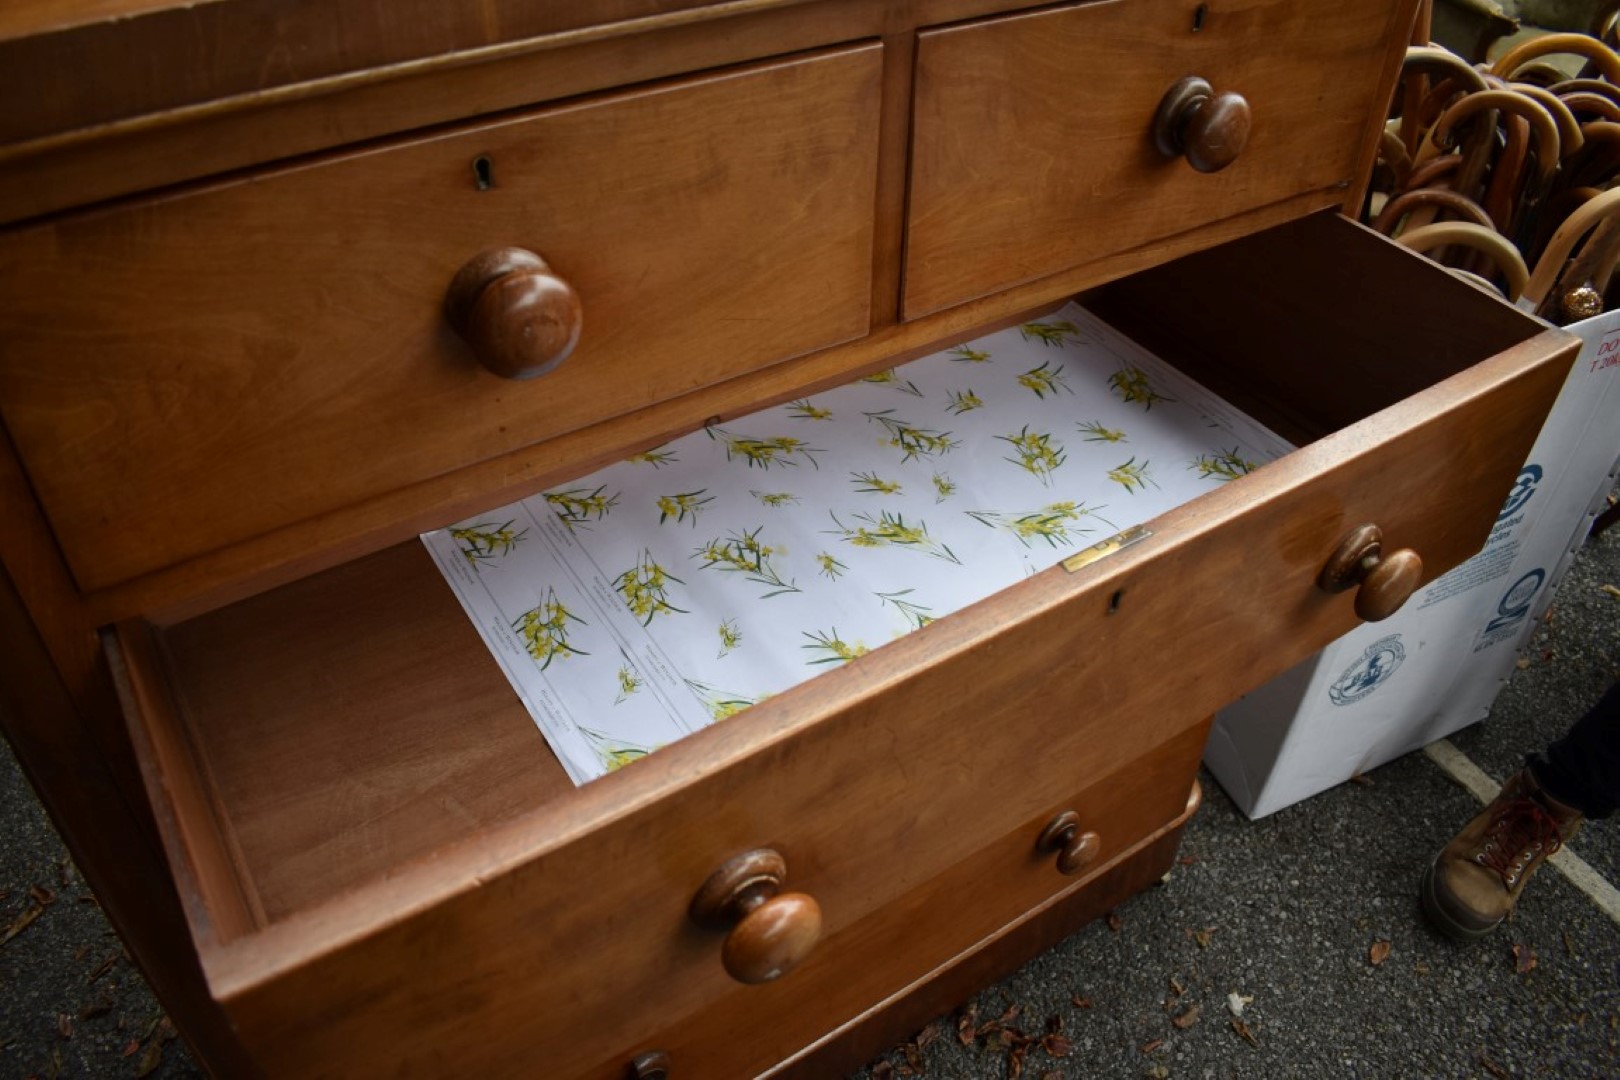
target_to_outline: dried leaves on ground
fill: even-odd
[[[1382,965],[1389,957],[1392,950],[1392,943],[1384,938],[1374,941],[1369,949],[1368,958],[1370,964],[1375,967]]]

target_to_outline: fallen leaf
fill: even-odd
[[[885,1060],[877,1063],[871,1069],[872,1080],[889,1080],[894,1074],[894,1066],[889,1062]]]
[[[1042,1075],[1041,1080],[1064,1080],[1061,1072],[1057,1070],[1050,1070]]]
[[[977,1005],[970,1004],[958,1015],[956,1024],[958,1042],[964,1046],[970,1045],[974,1038],[977,1014]]]
[[[1184,1030],[1197,1022],[1201,1011],[1201,1005],[1194,1004],[1182,1013],[1172,1018],[1172,1024],[1178,1029]]]
[[[1064,1035],[1052,1033],[1045,1036],[1041,1041],[1042,1047],[1049,1056],[1056,1058],[1065,1058],[1072,1053],[1073,1045]]]
[[[1421,976],[1426,976],[1430,974],[1431,970],[1428,964],[1422,961],[1419,961],[1414,964],[1414,972]]]
[[[1211,943],[1215,927],[1209,927],[1199,930],[1195,930],[1191,932],[1193,938],[1198,945],[1200,949],[1207,949]]]
[[[1380,939],[1373,942],[1369,950],[1368,957],[1370,964],[1376,967],[1382,965],[1388,958],[1392,950],[1391,941]]]
[[[30,896],[41,906],[48,906],[56,901],[56,894],[52,891],[35,883],[28,890]]]
[[[127,1058],[132,1056],[140,1050],[140,1040],[132,1038],[124,1046],[121,1051],[121,1056]]]
[[[1196,855],[1188,854],[1182,856],[1177,859],[1178,864],[1184,866],[1190,866],[1195,864],[1199,861]]]
[[[1071,997],[1071,1003],[1078,1008],[1085,1009],[1092,1009],[1094,1005],[1093,1001],[1089,996],[1075,995]]]
[[[916,1037],[914,1041],[919,1050],[924,1050],[943,1035],[943,1027],[941,1022],[936,1020],[923,1029]]]
[[[1529,668],[1530,664],[1529,660],[1521,657],[1515,663],[1515,667],[1519,670],[1525,670]]]
[[[1022,1010],[1021,1006],[1014,1004],[1008,1007],[996,1022],[1002,1025],[1006,1025],[1018,1018]]]
[[[1227,1000],[1227,1007],[1232,1016],[1237,1017],[1242,1015],[1245,1006],[1253,1002],[1254,997],[1246,995],[1242,995],[1234,991],[1229,993]]]
[[[1028,1049],[1027,1044],[1018,1047],[1008,1056],[1008,1074],[1009,1080],[1017,1080],[1022,1074]]]
[[[18,935],[42,914],[44,908],[36,904],[26,909],[11,923],[0,937],[0,946],[4,945]]]
[[[1527,974],[1537,966],[1537,958],[1531,947],[1525,944],[1513,944],[1512,949],[1515,960],[1515,969],[1518,974]]]
[[[908,1065],[914,1070],[921,1072],[924,1068],[922,1055],[918,1047],[913,1043],[905,1043],[901,1049]]]
[[[1152,1080],[1166,1080],[1170,1075],[1169,1068],[1161,1063],[1157,1063],[1146,1070],[1144,1075]]]
[[[913,1077],[919,1075],[917,1071],[908,1065],[903,1063],[895,1067],[895,1075],[901,1077]]]
[[[111,969],[118,959],[119,954],[115,952],[108,955],[89,975],[87,979],[87,983],[94,983]]]
[[[1251,1045],[1258,1048],[1259,1044],[1257,1039],[1250,1028],[1240,1019],[1234,1016],[1230,1020],[1230,1024],[1233,1030],[1241,1037]]]
[[[1605,584],[1601,586],[1601,591],[1620,600],[1620,587],[1610,584]]]
[[[71,1039],[74,1033],[73,1018],[68,1014],[60,1012],[57,1016],[57,1031],[60,1037],[64,1039]]]
[[[1110,912],[1107,916],[1107,925],[1111,931],[1117,933],[1121,930],[1123,923],[1122,919],[1116,912]]]
[[[1482,1067],[1500,1080],[1511,1080],[1511,1074],[1505,1069],[1490,1059],[1482,1050],[1479,1054],[1479,1061]]]
[[[1157,1050],[1164,1045],[1165,1039],[1159,1038],[1150,1041],[1140,1047],[1140,1052],[1144,1054],[1149,1054]]]
[[[63,1073],[63,1062],[60,1048],[53,1048],[45,1075],[46,1080],[55,1080]]]
[[[1168,986],[1173,995],[1179,996],[1185,993],[1185,987],[1176,976],[1173,975],[1168,978]]]
[[[1371,778],[1359,772],[1354,774],[1349,778],[1350,782],[1363,787],[1367,787],[1374,786],[1375,781]]]
[[[81,1008],[79,1015],[80,1020],[90,1019],[104,1015],[111,1011],[112,1003],[107,999],[101,998]]]

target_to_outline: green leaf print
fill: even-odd
[[[829,632],[803,632],[803,636],[811,639],[810,643],[801,647],[821,655],[806,662],[811,665],[816,665],[832,663],[844,663],[864,655],[871,651],[863,644],[857,643],[852,645],[845,642],[839,637],[835,627]]]
[[[1124,487],[1129,492],[1133,493],[1138,490],[1143,490],[1150,483],[1157,487],[1148,472],[1149,462],[1145,461],[1138,464],[1133,457],[1126,462],[1108,471],[1108,478]]]
[[[1197,470],[1200,478],[1216,478],[1224,482],[1232,480],[1254,471],[1258,466],[1242,457],[1236,446],[1229,450],[1222,450],[1212,454],[1201,454],[1188,466]]]
[[[956,416],[984,407],[984,401],[970,389],[963,391],[948,391],[948,403],[947,410]]]
[[[1071,501],[1058,501],[1032,511],[1007,513],[969,510],[968,515],[988,527],[1001,529],[1011,533],[1026,547],[1030,547],[1035,539],[1045,540],[1051,547],[1070,545],[1074,533],[1090,533],[1092,529],[1075,527],[1075,523],[1092,516],[1112,528],[1111,523],[1097,515],[1095,510]]]
[[[559,492],[546,492],[543,497],[557,515],[572,532],[578,527],[588,527],[587,522],[602,520],[618,502],[620,496],[616,493],[610,496],[604,495],[605,485],[589,491],[581,487]]]
[[[1049,395],[1055,396],[1060,390],[1072,394],[1063,377],[1064,367],[1060,365],[1054,367],[1048,362],[1018,376],[1017,381],[1036,395],[1039,400]]]
[[[787,408],[790,416],[796,419],[802,419],[823,422],[832,420],[833,416],[832,412],[825,408],[814,405],[807,398],[792,402]]]
[[[816,559],[820,574],[832,580],[836,580],[849,568],[829,553],[823,552],[817,554]]]
[[[645,757],[659,747],[649,747],[618,739],[606,734],[580,725],[578,729],[591,745],[607,772],[615,772],[629,764]]]
[[[1079,328],[1069,321],[1061,320],[1052,322],[1031,322],[1020,327],[1021,336],[1026,340],[1038,341],[1043,345],[1061,347],[1071,341],[1079,342]]]
[[[616,674],[618,686],[618,694],[614,701],[615,705],[622,703],[641,689],[644,683],[629,664],[625,663],[620,666]]]
[[[685,683],[715,720],[724,720],[765,699],[764,698],[752,699],[726,691],[722,691],[694,679],[686,678]]]
[[[1126,365],[1108,377],[1108,384],[1113,391],[1123,402],[1143,405],[1145,411],[1149,411],[1156,402],[1170,402],[1174,400],[1159,393],[1153,388],[1145,372],[1133,366]]]
[[[854,520],[864,523],[854,527],[845,527],[836,515],[831,515],[837,527],[836,533],[854,546],[871,548],[894,546],[918,551],[931,557],[961,565],[960,561],[947,546],[933,539],[928,533],[926,522],[919,521],[916,525],[908,525],[901,514],[884,511],[875,517],[864,513],[854,515]]]
[[[950,439],[950,433],[916,427],[892,415],[893,409],[864,413],[867,419],[883,426],[888,436],[887,445],[904,451],[903,462],[922,457],[931,457],[944,454],[958,446],[960,442]]]
[[[770,591],[762,595],[761,600],[801,591],[794,583],[783,579],[771,563],[771,557],[779,552],[759,539],[763,525],[752,530],[732,534],[729,538],[712,540],[697,550],[693,557],[705,559],[701,569],[714,569],[724,572],[743,573],[748,581],[767,587]]]
[[[967,345],[960,345],[949,350],[948,354],[953,361],[971,363],[984,363],[992,360],[989,352],[975,349]]]
[[[899,378],[895,369],[887,369],[862,378],[860,382],[877,385],[886,385],[907,394],[920,398],[924,396],[923,392],[912,383],[908,381],[903,381]]]
[[[687,612],[674,606],[668,600],[669,583],[684,584],[682,580],[669,573],[654,560],[650,550],[645,550],[636,565],[620,574],[613,582],[613,586],[631,612],[645,625],[649,625],[656,615]]]
[[[878,476],[875,472],[865,473],[856,472],[851,474],[851,483],[856,484],[856,490],[862,493],[890,495],[901,494],[903,485],[898,481],[886,480]]]
[[[678,463],[678,455],[673,451],[661,446],[650,450],[633,454],[627,459],[631,462],[649,464],[655,468],[659,468],[666,464],[673,464]]]
[[[568,644],[572,624],[587,625],[584,619],[571,613],[558,598],[554,588],[548,588],[546,597],[536,606],[513,620],[512,627],[519,637],[526,652],[539,663],[542,671],[546,670],[554,660],[572,655],[590,655]]]
[[[481,564],[494,560],[497,555],[505,556],[526,538],[527,529],[513,534],[512,527],[515,521],[509,520],[503,523],[483,522],[450,529],[450,533],[464,559],[477,571],[481,569]]]
[[[733,619],[727,619],[720,624],[717,631],[720,642],[720,648],[717,658],[722,658],[740,645],[743,639],[741,632]]]
[[[696,491],[657,497],[656,504],[660,510],[660,526],[673,517],[677,524],[690,519],[694,528],[698,518],[706,505],[714,500],[714,496],[708,496],[705,488]]]
[[[812,455],[823,451],[807,444],[802,440],[789,436],[779,436],[761,439],[733,434],[717,427],[706,428],[709,437],[724,444],[728,460],[741,459],[749,466],[769,470],[773,465],[797,466],[801,460],[810,462],[814,468],[819,468]]]
[[[958,490],[956,482],[945,473],[934,473],[931,482],[935,492],[935,503],[941,503],[955,494]]]
[[[1096,421],[1091,421],[1078,424],[1077,428],[1084,435],[1087,442],[1096,442],[1117,443],[1125,441],[1127,437],[1124,431],[1116,429],[1111,429]]]
[[[934,621],[930,607],[918,604],[906,599],[915,590],[909,588],[892,593],[874,593],[880,600],[894,607],[907,621],[913,630],[919,630]]]
[[[1014,449],[1017,457],[1004,459],[1017,465],[1038,478],[1044,484],[1049,485],[1053,472],[1063,464],[1066,458],[1063,446],[1050,433],[1031,433],[1027,425],[1017,435],[995,436],[998,440],[1008,442]]]
[[[776,509],[797,504],[800,500],[797,495],[787,492],[767,492],[755,490],[751,490],[750,495],[766,507]]]

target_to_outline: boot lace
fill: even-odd
[[[1563,844],[1558,822],[1538,803],[1530,797],[1519,797],[1506,802],[1492,820],[1486,831],[1486,839],[1474,857],[1475,862],[1497,872],[1509,888],[1514,887],[1522,876],[1542,858],[1556,852]]]

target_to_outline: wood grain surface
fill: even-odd
[[[910,318],[1219,218],[1303,192],[1351,185],[1367,118],[1383,106],[1376,81],[1396,17],[1408,6],[1394,1],[1327,6],[1268,0],[1229,6],[1212,5],[1196,30],[1191,6],[1176,0],[1115,1],[1054,9],[922,33],[918,49],[904,310]],[[1162,96],[1184,76],[1203,76],[1217,91],[1241,94],[1254,119],[1242,157],[1216,175],[1197,174],[1183,159],[1165,157],[1153,144],[1153,123]]]
[[[869,46],[579,104],[221,186],[201,193],[58,222],[0,240],[0,294],[7,298],[0,366],[0,409],[80,586],[94,588],[854,336],[867,330],[881,49]],[[481,250],[512,244],[538,251],[581,294],[586,330],[568,365],[520,387],[485,373],[443,325],[442,295],[459,266]],[[481,155],[492,160],[493,188],[479,191],[472,164]]]

